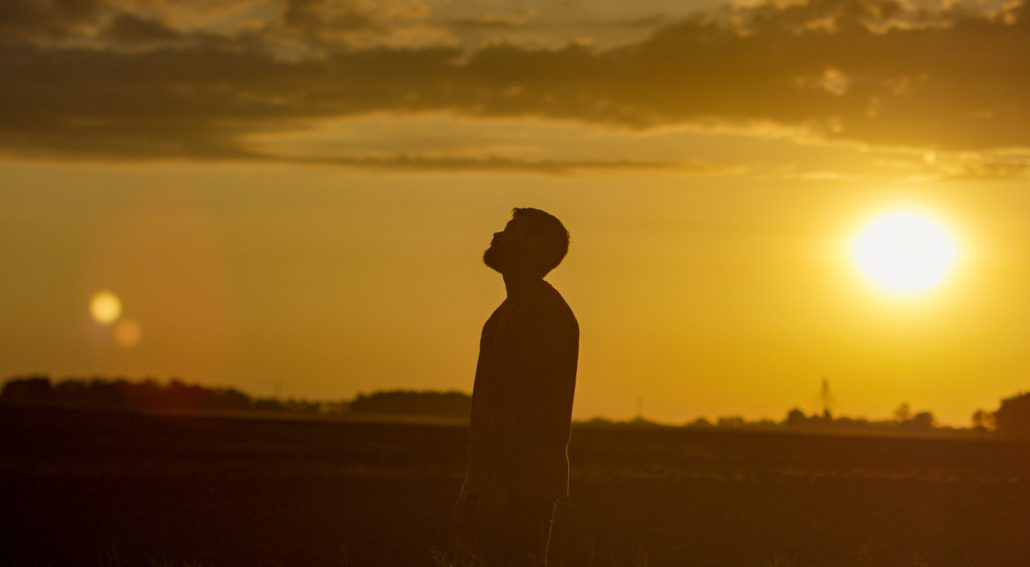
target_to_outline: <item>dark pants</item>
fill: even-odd
[[[554,498],[515,497],[508,498],[503,509],[497,517],[484,519],[464,532],[463,545],[465,558],[474,557],[471,564],[483,567],[546,567],[548,550],[556,502]],[[473,495],[466,501],[464,512],[470,516],[476,503]]]

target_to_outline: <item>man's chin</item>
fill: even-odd
[[[486,266],[500,273],[503,273],[503,264],[497,253],[492,248],[485,251],[483,255],[483,261]]]

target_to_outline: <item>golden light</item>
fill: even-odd
[[[117,295],[108,291],[101,291],[94,294],[91,299],[89,307],[91,315],[96,322],[105,325],[109,325],[117,321],[121,314],[122,308],[121,302]]]
[[[875,285],[891,294],[907,296],[923,292],[939,285],[952,269],[958,255],[956,243],[945,228],[928,216],[914,211],[897,211],[878,217],[861,230],[851,244],[851,256],[864,275]]]

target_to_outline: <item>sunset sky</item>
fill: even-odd
[[[971,413],[1030,387],[1030,7],[1019,1],[784,0],[775,2],[366,0],[4,0],[0,5],[0,346],[0,378],[31,373],[169,378],[240,388],[249,393],[335,400],[378,389],[471,389],[481,325],[505,295],[501,278],[481,264],[481,254],[515,207],[539,207],[561,218],[573,236],[568,258],[549,278],[574,309],[582,329],[575,417],[633,418],[639,399],[646,417],[674,423],[729,415],[781,419],[792,406],[815,411],[821,378],[828,378],[842,414],[886,419],[901,402],[934,412],[944,424],[968,425]],[[880,289],[857,267],[849,252],[856,236],[879,216],[901,209],[929,217],[955,241],[957,259],[938,287],[901,297]],[[121,308],[110,322],[99,321],[89,302],[101,290],[117,295]]]

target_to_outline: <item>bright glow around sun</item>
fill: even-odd
[[[851,244],[851,256],[865,276],[879,288],[896,295],[913,295],[930,289],[940,284],[952,269],[958,254],[955,241],[941,225],[927,216],[913,211],[897,211],[880,216],[864,227]]]
[[[91,315],[96,322],[105,325],[109,325],[117,321],[121,314],[122,308],[121,302],[117,295],[108,291],[101,291],[94,294],[91,299],[89,307]]]

